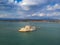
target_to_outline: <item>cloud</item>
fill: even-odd
[[[8,3],[14,3],[14,0],[8,0]]]
[[[36,14],[32,14],[32,16],[38,16],[43,17],[41,16],[46,16],[46,14],[44,13],[34,13]]]
[[[43,4],[45,4],[49,1],[47,0],[23,0],[20,2],[16,4],[21,7],[23,10],[27,10],[27,11],[31,9],[33,7],[39,7],[42,3]],[[39,6],[38,6],[38,5],[39,5]]]
[[[0,14],[0,18],[3,18],[7,16],[6,14]]]
[[[36,5],[45,3],[49,0],[22,0],[22,2],[20,2],[22,6],[23,5]]]
[[[59,11],[60,7],[60,4],[57,3],[53,5],[47,5],[43,8],[37,12],[32,14],[32,16],[45,17],[50,17],[57,18],[57,20],[59,16],[60,18],[60,9]]]
[[[56,4],[52,6],[50,5],[47,6],[47,10],[55,10],[60,9],[60,4]]]
[[[7,0],[9,1],[5,1],[3,5],[2,3],[2,7],[0,4],[0,11],[4,11],[6,13],[3,14],[4,13],[1,14],[0,12],[1,16],[0,14],[1,17],[12,18],[30,18],[28,17],[32,18],[37,17],[35,18],[42,17],[55,17],[56,18],[57,16],[57,19],[59,15],[60,17],[60,10],[59,12],[60,8],[60,5],[59,0],[23,0],[19,2],[16,1],[18,0],[13,1],[15,0]],[[5,14],[6,16],[3,15]],[[3,2],[3,1],[2,0],[2,2]]]

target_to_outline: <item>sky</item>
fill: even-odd
[[[13,18],[26,19],[38,19],[49,18],[56,19],[60,19],[60,0],[0,0],[0,18]]]

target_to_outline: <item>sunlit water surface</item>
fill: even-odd
[[[60,23],[55,23],[49,22],[51,23],[45,22],[8,22],[0,21],[0,45],[60,45]],[[29,25],[39,27],[41,28],[37,28],[36,31],[31,32],[27,32],[21,33],[23,32],[18,32],[19,29],[25,26],[25,25]]]

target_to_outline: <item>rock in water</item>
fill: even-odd
[[[19,31],[22,32],[28,32],[36,30],[36,28],[37,27],[33,26],[26,25],[26,26],[20,29]]]

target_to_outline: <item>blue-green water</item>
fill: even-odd
[[[8,22],[0,21],[0,45],[60,45],[60,23],[55,23],[41,22]],[[18,32],[18,30],[22,27],[26,25],[33,25],[39,27],[41,27],[36,30],[38,31],[30,32],[24,32],[26,33]]]

